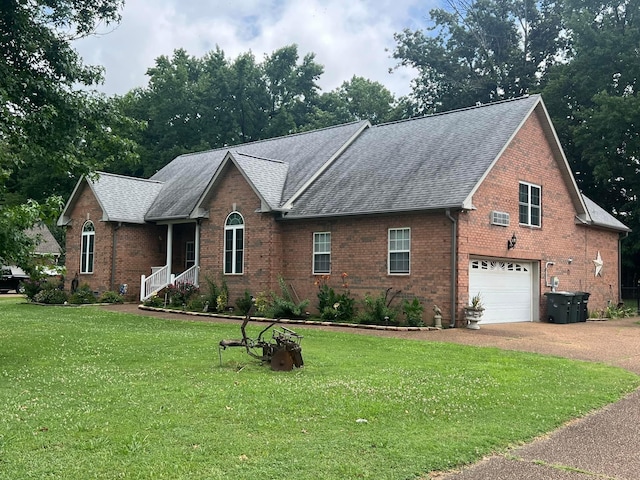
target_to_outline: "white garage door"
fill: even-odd
[[[470,298],[480,292],[485,309],[482,319],[482,323],[500,323],[532,321],[532,264],[525,262],[514,262],[478,259],[470,261],[469,286]]]

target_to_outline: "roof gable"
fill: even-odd
[[[203,200],[213,186],[213,181],[228,153],[232,153],[237,165],[266,203],[272,208],[276,208],[294,194],[356,134],[369,123],[363,121],[240,145],[179,156],[150,178],[163,182],[164,186],[160,194],[151,206],[146,216],[146,220],[165,220],[199,215],[198,210]],[[274,165],[279,162],[288,165],[284,182],[281,177],[283,168]],[[277,181],[273,185],[270,180]]]
[[[102,221],[108,221],[134,223],[144,223],[144,215],[162,188],[162,183],[155,181],[123,176],[101,172],[96,172],[95,178],[83,177],[79,180],[58,221],[58,225],[65,225],[70,219],[69,215],[80,195],[85,184],[90,187],[103,212]]]
[[[537,104],[541,101],[539,95],[512,100],[399,122],[374,126],[364,132],[324,174],[299,197],[288,216],[299,217],[346,215],[447,208],[471,208],[469,199],[472,193]]]

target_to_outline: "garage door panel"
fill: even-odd
[[[479,259],[470,261],[469,289],[470,297],[480,292],[485,308],[482,323],[499,323],[532,321],[532,264],[525,262],[513,262],[486,260]]]

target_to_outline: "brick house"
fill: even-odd
[[[148,180],[101,173],[97,178],[80,179],[57,224],[67,226],[67,270],[98,291],[113,290],[126,283],[130,294],[143,298],[175,279],[198,283],[205,274],[217,280],[224,274],[232,301],[244,293],[276,290],[281,275],[300,298],[316,299],[318,276],[331,275],[330,285],[340,288],[340,274],[347,272],[352,295],[377,294],[391,288],[405,298],[418,297],[425,305],[425,320],[433,303],[441,307],[445,324],[463,324],[462,308],[479,291],[486,307],[483,323],[545,320],[545,293],[551,290],[552,280],[558,279],[560,290],[590,291],[589,307],[600,308],[619,300],[620,242],[629,229],[579,192],[540,95],[532,96],[377,126],[365,121],[178,157]]]

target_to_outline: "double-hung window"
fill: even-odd
[[[410,228],[393,228],[388,230],[388,274],[410,274]]]
[[[319,233],[314,233],[313,248],[313,274],[331,274],[331,232],[321,232]]]
[[[187,241],[185,245],[185,268],[189,268],[195,265],[195,242],[193,241]]]
[[[95,228],[92,221],[88,221],[83,224],[81,243],[81,252],[80,273],[87,274],[93,273],[94,269],[95,232]]]
[[[519,223],[522,225],[541,227],[541,187],[536,185],[524,182],[520,182],[519,187]]]
[[[227,218],[225,225],[224,250],[224,274],[243,274],[244,249],[244,221],[242,216],[238,212],[233,212]]]

